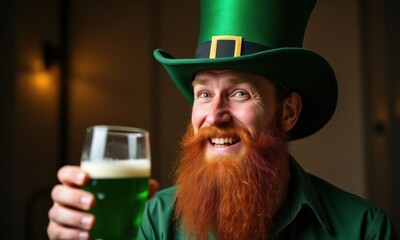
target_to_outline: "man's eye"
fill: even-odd
[[[235,91],[230,95],[230,99],[234,101],[234,100],[237,101],[244,101],[249,99],[250,97],[250,96],[249,92],[242,90],[237,90]]]
[[[233,96],[236,97],[243,97],[248,96],[248,93],[244,91],[238,91],[234,92]]]
[[[210,96],[211,95],[207,92],[201,92],[199,95],[200,98],[209,98]]]

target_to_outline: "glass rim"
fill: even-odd
[[[117,125],[92,125],[94,126],[87,127],[86,130],[88,132],[93,131],[93,130],[102,128],[107,130],[107,132],[124,133],[141,133],[146,135],[149,134],[149,131],[145,129],[136,127],[132,127]]]

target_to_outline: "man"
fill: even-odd
[[[191,123],[182,141],[182,152],[176,167],[176,186],[158,192],[147,204],[138,239],[398,239],[391,221],[381,209],[356,196],[345,192],[305,172],[288,152],[288,141],[307,137],[322,128],[330,119],[336,107],[337,95],[336,80],[331,66],[318,54],[301,48],[306,24],[315,2],[311,0],[255,0],[251,2],[240,0],[202,0],[202,18],[199,41],[195,59],[174,59],[162,50],[155,50],[155,57],[166,69],[177,86],[193,103]],[[94,200],[92,195],[75,187],[83,185],[89,176],[77,167],[64,167],[59,172],[59,179],[63,184],[55,187],[52,193],[54,205],[49,212],[48,234],[51,239],[86,239],[94,221],[94,216],[81,211],[91,208]],[[152,183],[152,189],[158,188]]]

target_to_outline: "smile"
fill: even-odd
[[[228,137],[224,137],[226,138],[211,138],[211,140],[210,140],[214,147],[219,148],[221,148],[229,146],[234,144],[240,141],[240,139],[236,138]]]

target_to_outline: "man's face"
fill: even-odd
[[[188,236],[198,239],[208,239],[208,233],[213,232],[217,239],[265,239],[271,226],[272,220],[284,199],[289,178],[287,143],[284,136],[286,131],[281,124],[284,118],[276,99],[276,90],[274,84],[265,78],[258,75],[234,71],[205,71],[197,74],[193,83],[195,98],[192,115],[192,122],[182,140],[182,152],[176,171],[178,189],[176,193],[175,218],[181,221]]]
[[[254,74],[230,70],[220,70],[218,71],[203,71],[198,73],[193,83],[194,91],[194,101],[192,113],[192,123],[195,135],[201,127],[202,128],[209,126],[220,128],[228,126],[239,126],[248,130],[252,137],[257,137],[263,130],[268,129],[274,120],[274,117],[277,110],[276,91],[274,84],[266,78],[262,76]],[[240,139],[226,139],[225,136],[215,136],[208,145],[208,152],[217,154],[224,153],[230,153],[236,151],[241,147],[241,143]]]

